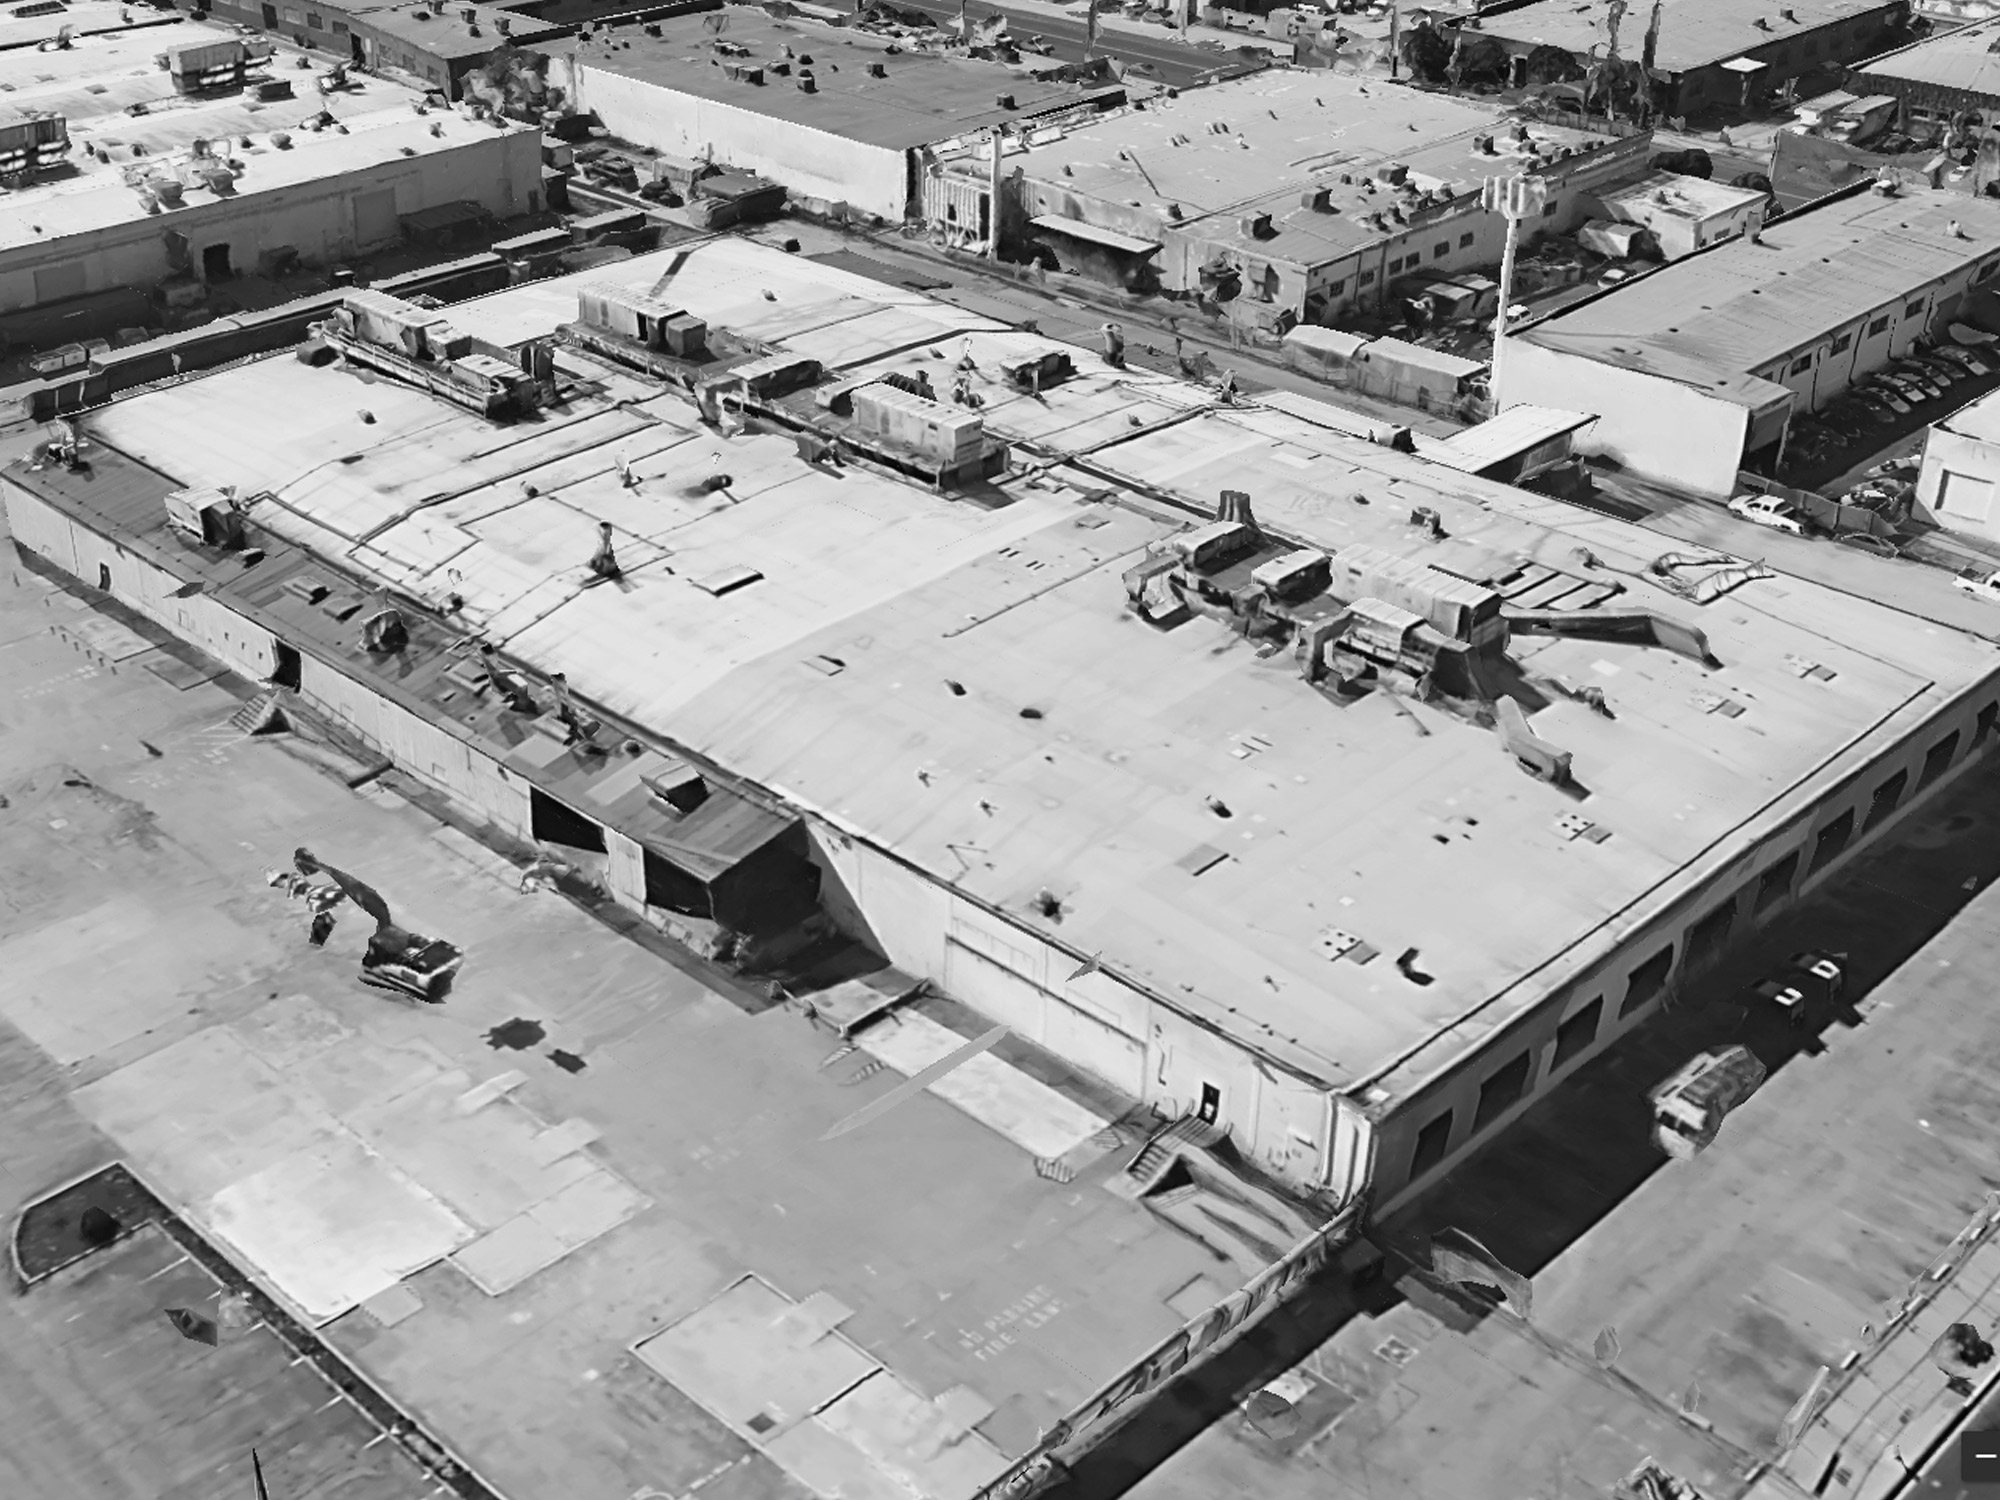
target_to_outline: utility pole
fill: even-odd
[[[1547,197],[1548,183],[1537,175],[1487,178],[1482,194],[1482,206],[1490,212],[1499,212],[1507,217],[1507,231],[1500,278],[1499,308],[1496,314],[1489,382],[1493,416],[1504,410],[1501,380],[1504,345],[1512,296],[1520,229],[1523,219],[1540,216]]]
[[[1389,58],[1391,80],[1399,79],[1400,59],[1400,0],[1391,0],[1390,9]]]
[[[986,249],[989,260],[996,265],[999,261],[1001,245],[1001,197],[1003,138],[1001,128],[997,125],[992,128],[990,139],[990,156],[988,190],[988,232]]]

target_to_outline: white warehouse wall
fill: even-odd
[[[112,227],[0,252],[0,310],[18,310],[38,305],[34,272],[61,258],[84,268],[82,295],[124,286],[146,287],[170,274],[164,235],[170,229],[188,238],[191,263],[198,275],[206,246],[228,244],[234,271],[254,272],[263,251],[289,246],[308,262],[334,261],[372,247],[357,239],[356,200],[385,191],[393,191],[399,216],[457,201],[474,201],[501,219],[527,212],[541,187],[541,135],[533,129],[512,129],[442,151],[380,162],[360,172],[234,197],[212,198],[204,191],[190,190],[202,200],[160,215],[146,215],[132,195],[133,217]]]
[[[838,202],[897,223],[904,218],[912,190],[907,150],[875,146],[746,109],[687,94],[570,61],[571,87],[581,109],[594,111],[613,136],[682,159],[698,159],[711,152],[717,163],[756,172],[783,184],[796,195]],[[791,87],[788,79],[764,87]]]
[[[1496,391],[1496,408],[1527,404],[1595,414],[1599,420],[1578,437],[1577,449],[1585,454],[1608,456],[1636,474],[1700,495],[1722,499],[1734,494],[1749,429],[1749,411],[1736,403],[1708,396],[1679,381],[1602,363],[1510,336],[1505,341],[1501,390]]]

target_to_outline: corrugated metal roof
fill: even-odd
[[[1990,50],[2000,37],[2000,20],[1986,20],[1936,34],[1907,47],[1874,58],[1857,66],[1850,80],[1859,87],[1919,84],[1989,96],[2000,96],[2000,55]]]
[[[1434,441],[1423,449],[1428,457],[1463,472],[1477,473],[1596,421],[1594,415],[1528,405],[1516,405],[1441,442]]]
[[[1786,217],[1762,229],[1759,243],[1736,239],[1648,273],[1512,336],[1632,369],[1649,369],[1716,388],[1737,388],[1738,378],[1812,345],[1858,317],[1896,306],[1914,289],[2000,251],[2000,203],[1956,194],[1909,194],[1888,198],[1869,193]],[[1952,238],[1948,227],[1959,223],[1964,237]]]
[[[197,480],[279,492],[255,517],[285,537],[466,601],[465,618],[539,672],[566,671],[578,695],[1024,922],[1044,886],[1064,901],[1062,939],[1270,1057],[1342,1084],[1412,1051],[1439,1068],[1619,944],[1644,911],[1685,899],[1691,864],[1776,826],[1994,663],[1991,646],[1796,579],[1767,581],[1707,614],[1644,581],[1666,538],[1364,442],[1312,417],[1313,404],[1216,410],[1200,389],[1071,350],[1079,375],[1032,398],[997,378],[1003,359],[1050,341],[976,328],[939,306],[937,342],[883,360],[956,359],[969,338],[988,431],[1041,449],[1055,466],[946,499],[857,465],[836,476],[804,464],[787,436],[720,437],[650,382],[561,356],[570,399],[535,422],[499,427],[394,384],[280,357],[116,403],[86,419],[92,437],[155,465],[158,492]],[[1569,801],[1521,777],[1490,732],[1423,708],[1428,737],[1378,697],[1338,710],[1219,624],[1150,631],[1123,611],[1123,569],[1170,534],[1225,489],[1248,491],[1261,524],[1305,546],[1389,550],[1421,575],[1426,553],[1408,518],[1419,504],[1438,510],[1454,542],[1559,583],[1579,544],[1615,566],[1633,601],[1707,629],[1721,670],[1637,646],[1540,636],[1515,648],[1525,671],[1607,683],[1617,721],[1560,701],[1535,715],[1536,731],[1574,753],[1606,843],[1572,842],[1554,824]],[[723,327],[732,306],[793,311],[815,330],[849,297],[918,312],[906,293],[736,239],[623,262],[617,281],[644,289],[679,264],[668,298]],[[614,771],[531,735],[513,753],[577,807],[601,792],[689,860],[732,858],[776,826],[746,812],[671,821]],[[1417,946],[1437,984],[1415,991],[1378,967],[1326,963],[1318,939],[1335,924],[1386,952]],[[417,669],[396,680],[342,646],[353,669],[416,704],[438,679],[435,626],[421,620]],[[505,302],[556,310],[564,298],[536,285],[452,310],[455,323],[521,323]],[[1688,696],[1720,678],[1756,695],[1753,724],[1687,711]],[[583,587],[599,517],[613,521],[624,581]],[[95,511],[118,489],[38,475],[76,509]],[[764,577],[717,599],[687,581],[734,564]],[[344,631],[275,596],[295,630]],[[642,442],[635,487],[620,482],[615,457]],[[1786,656],[1825,663],[1833,683],[1800,679]],[[725,497],[694,484],[718,462],[733,480]],[[1192,874],[1184,857],[1205,843],[1228,857]],[[466,705],[475,734],[512,716]]]

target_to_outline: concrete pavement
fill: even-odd
[[[826,1129],[899,1080],[864,1052],[845,1057],[799,1016],[733,1000],[549,895],[520,895],[512,866],[385,790],[365,797],[225,723],[238,699],[145,651],[112,662],[67,645],[48,626],[78,605],[18,567],[0,575],[0,818],[0,1014],[50,1060],[37,1086],[49,1109],[78,1107],[129,1161],[513,1500],[622,1500],[645,1488],[681,1495],[705,1480],[704,1500],[787,1500],[832,1482],[851,1497],[921,1494],[965,1479],[927,1471],[929,1445],[990,1469],[1181,1321],[1188,1288],[1219,1274],[1212,1254],[1093,1180],[1090,1168],[1128,1140],[1108,1131],[1072,1152],[1073,1183],[1045,1180],[1019,1139],[1052,1121],[1069,1130],[1087,1099],[967,1078],[955,1101],[929,1090],[862,1131],[821,1144]],[[681,1390],[632,1348],[727,1299],[750,1274],[875,1373],[812,1428],[797,1409],[739,1410],[714,1389]],[[461,943],[470,958],[448,1006],[405,1007],[355,983],[359,922],[348,912],[325,950],[307,947],[303,909],[262,879],[302,843],[364,875],[405,922]],[[924,1016],[878,1046],[922,1063],[942,1045]],[[733,1378],[754,1394],[789,1358],[745,1347]],[[25,1152],[8,1161],[23,1193],[53,1185],[50,1164]],[[828,1452],[849,1472],[826,1481]]]

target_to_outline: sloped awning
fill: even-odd
[[[797,817],[773,813],[727,790],[716,789],[702,804],[682,818],[672,819],[658,812],[635,830],[642,844],[704,883],[712,885],[784,835],[799,821]]]
[[[1134,255],[1151,255],[1161,248],[1160,242],[1145,240],[1081,221],[1054,215],[1044,215],[1033,218],[1030,222],[1035,228],[1091,242],[1106,248]]]

